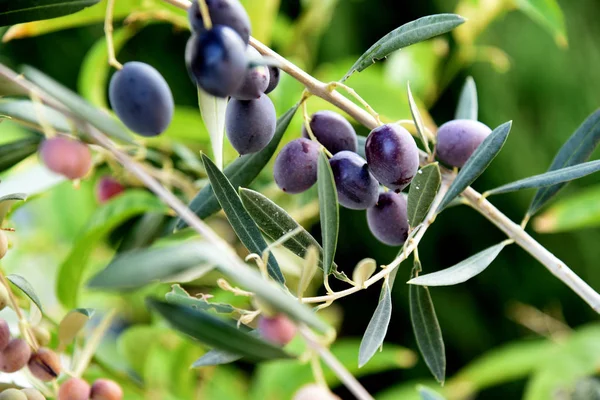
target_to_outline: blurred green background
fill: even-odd
[[[273,48],[324,81],[339,79],[356,58],[380,37],[403,23],[431,13],[470,11],[463,37],[448,35],[409,48],[347,80],[387,120],[409,118],[405,90],[406,80],[438,126],[453,117],[460,90],[467,76],[473,76],[478,86],[480,120],[492,128],[513,119],[513,128],[506,146],[490,168],[473,186],[481,191],[546,170],[559,147],[589,114],[600,106],[600,4],[597,0],[559,1],[566,26],[568,47],[543,22],[514,9],[519,2],[480,0],[447,1],[340,0],[282,1],[275,19],[260,14],[252,0],[245,1],[261,39],[271,43]],[[555,343],[557,334],[570,334],[564,324],[574,329],[598,321],[595,312],[519,247],[509,245],[486,272],[460,286],[431,289],[446,344],[449,377],[492,350],[512,342]],[[85,182],[78,190],[66,182],[15,213],[13,225],[19,228],[13,243],[17,252],[3,264],[8,271],[18,271],[40,285],[53,281],[53,272],[96,207],[92,182]],[[22,64],[32,65],[74,89],[96,94],[96,101],[106,95],[93,85],[107,69],[104,65],[88,66],[87,78],[81,79],[82,65],[95,43],[103,38],[102,24],[96,24],[0,43],[0,62],[15,68]],[[497,229],[471,209],[462,205],[444,212],[428,232],[419,250],[425,272],[446,268],[503,239]],[[119,53],[120,62],[133,60],[149,62],[163,74],[173,90],[177,105],[191,112],[197,103],[196,92],[188,78],[182,55],[189,32],[166,23],[155,23],[140,30]],[[589,207],[590,221],[577,231],[541,234],[528,227],[538,239],[593,287],[600,289],[598,196],[578,207]],[[479,399],[535,398],[533,386],[565,377],[564,371],[532,374],[536,369],[518,358],[548,364],[546,355],[522,349],[490,369],[488,380],[498,380],[475,396]],[[342,210],[337,264],[349,274],[358,261],[369,256],[381,263],[392,261],[398,250],[379,244],[367,230],[364,212]],[[360,339],[378,302],[379,288],[373,288],[338,302],[330,313],[342,318],[338,337]],[[426,367],[421,360],[411,369],[392,369],[360,378],[367,389],[385,399],[406,398],[402,384],[419,380],[431,381]],[[410,273],[409,265],[401,266],[393,293],[394,312],[386,343],[398,344],[417,351],[408,313],[407,287],[403,283]],[[274,189],[268,171],[254,185],[293,212],[315,199],[315,191],[293,198]],[[534,192],[526,191],[494,197],[493,202],[514,221],[520,221]],[[583,344],[569,368],[580,376],[591,374],[600,368],[600,350]],[[301,88],[286,76],[272,97],[280,114],[299,99]],[[198,123],[171,135],[195,148],[208,150],[206,132]],[[597,174],[572,183],[559,195],[563,199],[600,184]],[[124,324],[146,320],[140,304],[132,303]],[[2,141],[23,133],[9,122],[1,125]],[[94,253],[93,264],[103,265],[112,251],[108,245]],[[297,117],[286,135],[289,140],[299,135],[301,120]],[[465,387],[449,384],[448,397],[460,399]],[[53,286],[38,289],[46,301],[53,303]],[[90,303],[117,300],[92,294],[85,297]],[[315,224],[315,211],[301,214],[308,225]],[[310,101],[311,112],[326,106],[322,101]],[[220,215],[210,222],[227,233]],[[253,367],[241,363],[241,373],[250,376]],[[480,33],[469,33],[478,22],[484,25]],[[335,390],[344,398],[352,398],[342,387]],[[320,229],[316,223],[311,230],[318,238]],[[260,1],[277,9],[277,1]],[[509,373],[519,365],[524,372]],[[228,160],[236,156],[229,148]],[[357,126],[362,135],[369,133]]]

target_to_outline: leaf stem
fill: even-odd
[[[206,1],[207,0],[198,0],[198,2],[202,19],[204,26],[207,30],[209,30],[213,27],[208,7]]]
[[[116,58],[114,45],[113,38],[113,24],[114,6],[115,0],[107,0],[107,6],[104,24],[104,30],[106,39],[108,55],[108,63],[112,66],[118,70],[122,69],[123,65],[119,63]]]

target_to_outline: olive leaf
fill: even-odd
[[[429,388],[426,387],[422,385],[418,385],[417,389],[421,398],[421,400],[446,400],[443,396]]]
[[[473,77],[469,76],[466,80],[461,91],[459,99],[457,108],[455,114],[455,119],[468,119],[478,121],[478,103],[477,90],[475,82]]]
[[[234,312],[235,308],[229,304],[221,303],[212,303],[203,298],[193,297],[188,294],[180,285],[176,284],[172,286],[171,292],[167,293],[165,297],[168,302],[182,305],[194,308],[195,309],[205,311],[213,310],[219,313],[229,314]]]
[[[377,351],[383,344],[391,318],[392,309],[391,294],[391,288],[385,280],[382,290],[382,296],[376,309],[370,321],[364,334],[360,345],[358,361],[359,368],[363,366],[374,356]]]
[[[101,0],[0,0],[0,26],[11,25],[24,22],[54,18],[65,15],[71,14],[98,3]]]
[[[411,183],[407,201],[407,213],[410,226],[414,228],[420,224],[425,218],[438,192],[441,185],[441,173],[438,163],[433,163],[424,167],[419,170]]]
[[[325,276],[329,275],[331,272],[337,245],[339,225],[339,213],[337,192],[333,174],[327,157],[322,150],[319,155],[317,177],[321,229],[323,240],[323,269]]]
[[[362,260],[358,263],[353,271],[352,277],[352,281],[359,287],[363,287],[364,283],[371,277],[376,270],[377,264],[375,260],[371,258],[367,258]]]
[[[200,111],[208,132],[211,139],[211,143],[216,166],[221,170],[223,167],[223,142],[225,130],[225,113],[227,105],[227,98],[216,97],[209,94],[198,88],[198,100]]]
[[[10,211],[12,207],[16,202],[20,201],[24,201],[27,199],[27,195],[23,193],[14,193],[0,197],[0,224],[2,223]]]
[[[36,292],[29,282],[23,277],[19,275],[15,274],[11,274],[6,277],[10,282],[22,291],[39,309],[39,310],[43,312],[42,304]]]
[[[426,129],[423,122],[422,117],[414,99],[411,91],[409,82],[407,82],[407,89],[409,106],[412,117],[419,137],[423,145],[425,150],[428,154],[431,153],[425,129]]]
[[[62,351],[71,343],[91,318],[93,314],[93,309],[74,309],[68,313],[59,323],[58,330],[59,349]]]

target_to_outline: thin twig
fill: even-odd
[[[106,39],[108,55],[108,64],[119,70],[123,68],[123,65],[119,63],[116,58],[113,39],[113,22],[114,6],[115,0],[108,0],[107,5],[104,24],[104,30]]]

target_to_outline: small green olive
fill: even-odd
[[[27,398],[27,400],[46,400],[44,396],[36,389],[32,388],[25,388],[27,389],[22,389],[21,392],[24,393]]]
[[[18,390],[18,389],[11,388],[5,390],[0,393],[0,400],[28,400],[25,394]]]
[[[10,299],[9,294],[5,286],[1,283],[0,284],[0,311],[4,309],[9,303]]]
[[[0,259],[4,257],[6,254],[8,250],[8,238],[4,231],[0,229]]]

